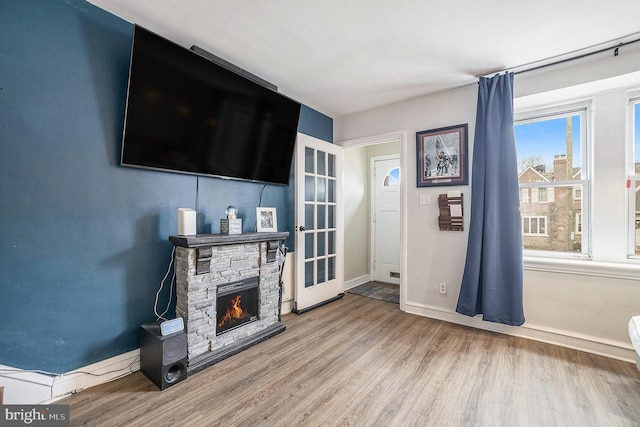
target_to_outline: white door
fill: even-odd
[[[295,265],[296,270],[295,297],[295,312],[299,312],[339,297],[343,295],[343,244],[342,179],[342,150],[339,146],[299,133],[296,144],[295,179],[296,190]]]
[[[371,162],[372,178],[372,210],[374,215],[372,224],[373,244],[373,280],[389,283],[400,284],[400,279],[400,163],[399,156],[384,156],[372,158]]]

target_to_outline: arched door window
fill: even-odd
[[[397,167],[388,172],[385,177],[383,184],[386,187],[391,186],[395,186],[399,185],[400,181],[400,169]]]

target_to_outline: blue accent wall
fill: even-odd
[[[0,365],[63,373],[138,348],[138,325],[154,320],[153,305],[156,291],[166,271],[173,248],[167,237],[177,233],[177,207],[199,208],[198,229],[199,233],[219,232],[219,221],[227,205],[238,205],[246,232],[255,230],[255,211],[264,185],[119,167],[119,154],[122,131],[133,25],[82,0],[0,0],[0,164],[0,310],[4,322],[0,332]],[[278,228],[291,231],[293,220],[290,209],[292,187],[267,185],[262,194],[262,205],[278,208]],[[332,119],[304,106],[299,130],[322,139],[332,140]],[[162,312],[169,297],[166,287],[159,300]],[[174,316],[173,305],[168,314]]]
[[[329,142],[333,143],[333,120],[327,116],[307,106],[303,105],[301,109],[298,131],[307,135]]]

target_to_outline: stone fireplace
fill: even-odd
[[[284,331],[286,327],[280,322],[281,302],[280,272],[276,252],[280,243],[288,236],[287,232],[269,233],[245,233],[238,235],[219,235],[171,236],[170,240],[176,247],[175,267],[177,291],[176,315],[184,319],[187,337],[188,375],[192,374],[236,353]]]

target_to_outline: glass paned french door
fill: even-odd
[[[342,261],[341,257],[342,237],[339,196],[340,198],[342,151],[340,147],[299,133],[298,139],[296,168],[296,253],[297,282],[296,287],[296,310],[302,310],[302,306],[317,304],[342,292]]]

